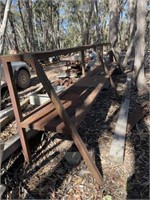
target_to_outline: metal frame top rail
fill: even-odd
[[[64,55],[68,54],[69,53],[80,51],[82,51],[86,50],[90,48],[101,47],[110,45],[110,43],[98,43],[100,44],[96,44],[80,46],[69,48],[53,50],[40,52],[32,52],[21,54],[4,55],[0,56],[0,63],[2,63],[2,59],[4,59],[6,63],[7,62],[24,61],[28,60],[28,57],[32,56],[30,55],[35,55],[37,59],[46,59],[53,56]]]

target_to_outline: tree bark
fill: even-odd
[[[135,81],[138,91],[141,92],[145,90],[146,89],[146,85],[144,73],[144,64],[145,46],[145,38],[146,24],[147,4],[147,0],[137,0],[137,18],[136,22],[137,26],[137,29],[135,41],[136,41],[135,46],[135,54],[134,69]]]
[[[100,23],[98,13],[98,4],[97,0],[94,0],[94,9],[96,21],[96,30],[97,42],[100,43],[101,41],[100,33],[100,29],[99,25]]]
[[[11,4],[12,0],[7,0],[5,7],[4,15],[3,20],[1,25],[0,38],[0,55],[3,54],[4,49],[5,37],[5,36],[7,25],[9,13],[11,6]]]
[[[22,25],[24,32],[24,39],[25,47],[25,51],[29,51],[29,46],[27,40],[27,35],[28,35],[25,25],[22,13],[21,9],[20,0],[18,0],[18,4],[20,16],[21,17]]]
[[[124,69],[127,65],[128,59],[131,57],[129,56],[133,57],[134,44],[135,40],[136,23],[136,0],[128,0],[129,4],[129,8],[130,22],[130,41],[125,57],[123,61],[122,66]]]
[[[119,5],[118,0],[109,0],[109,9],[110,15],[109,30],[109,38],[111,45],[111,46],[114,50],[114,52],[117,58],[119,57],[118,46],[118,33],[119,29],[118,27],[119,17],[120,13],[119,15],[119,8],[118,10]]]
[[[94,5],[93,1],[91,1],[90,6],[90,8],[87,20],[85,23],[86,23],[85,27],[86,29],[84,34],[83,43],[84,45],[89,44],[89,34],[91,23],[92,16]]]
[[[34,41],[33,30],[32,15],[32,1],[29,0],[25,0],[24,3],[26,10],[27,14],[28,18],[27,16],[28,28],[28,33],[29,41],[30,51],[35,51],[35,47],[34,46],[35,42]]]
[[[13,15],[14,14],[10,13],[9,18],[10,25],[12,30],[13,40],[14,46],[13,44],[13,49],[15,49],[18,54],[19,50],[16,34],[16,31],[14,26]]]

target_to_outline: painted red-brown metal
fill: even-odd
[[[23,54],[11,55],[1,56],[0,62],[2,62],[7,83],[9,90],[10,95],[18,128],[23,151],[26,161],[30,161],[30,152],[26,135],[26,133],[25,129],[21,127],[21,123],[22,123],[24,119],[21,110],[17,93],[17,91],[13,75],[11,64],[11,62],[16,61],[22,61],[30,63],[32,67],[36,69],[36,72],[43,85],[47,92],[54,106],[65,125],[68,131],[75,143],[89,168],[97,182],[101,185],[103,181],[100,173],[95,164],[91,158],[86,148],[75,127],[69,117],[60,100],[54,90],[51,84],[47,78],[43,70],[43,69],[39,63],[38,60],[48,58],[52,56],[63,55],[73,52],[75,52],[80,51],[82,56],[83,68],[83,73],[85,73],[84,60],[84,50],[91,48],[95,48],[99,46],[109,45],[109,43],[102,43],[104,44],[99,44],[89,45],[71,48],[55,50],[46,52],[29,53]]]
[[[22,114],[20,105],[19,100],[17,93],[16,85],[15,82],[11,65],[11,64],[9,61],[8,63],[2,60],[4,72],[6,79],[10,95],[13,108],[15,117],[18,127],[18,131],[19,133],[22,146],[24,155],[26,160],[29,161],[30,159],[30,152],[27,139],[26,136],[26,132],[24,128],[23,127],[22,129],[20,124],[23,119],[23,115]]]
[[[37,59],[46,59],[53,56],[64,55],[69,54],[67,53],[78,52],[91,48],[103,46],[107,46],[111,44],[109,43],[102,43],[98,44],[88,45],[81,46],[70,48],[61,49],[53,50],[42,52],[31,52],[23,54],[19,54],[7,55],[2,56],[5,60],[6,62],[23,61],[28,60],[28,57],[30,57],[30,55],[35,55]],[[1,63],[1,58],[0,61]]]

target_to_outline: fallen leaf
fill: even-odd
[[[112,196],[108,195],[107,195],[103,197],[103,200],[112,200]]]

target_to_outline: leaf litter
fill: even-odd
[[[38,199],[83,200],[94,200],[99,199],[106,200],[117,199],[115,200],[130,199],[148,199],[149,190],[149,122],[150,120],[148,114],[140,121],[136,125],[131,132],[127,134],[126,139],[125,155],[123,164],[114,163],[109,157],[109,152],[115,126],[120,105],[121,105],[121,100],[116,97],[112,89],[110,88],[99,95],[96,101],[93,105],[90,111],[82,122],[78,130],[88,150],[91,154],[98,168],[103,175],[104,185],[100,187],[93,178],[82,159],[78,164],[70,165],[65,158],[65,154],[68,152],[79,152],[70,139],[64,140],[59,137],[58,133],[52,132],[42,133],[38,135],[34,141],[31,141],[32,163],[28,164],[24,161],[22,154],[19,149],[5,164],[2,170],[2,181],[7,188],[3,198],[10,199]],[[148,95],[139,96],[135,90],[134,86],[132,86],[130,112],[133,110],[135,103],[141,103],[148,99]],[[123,90],[126,78],[124,75],[115,76],[115,82],[120,96],[123,96]]]

